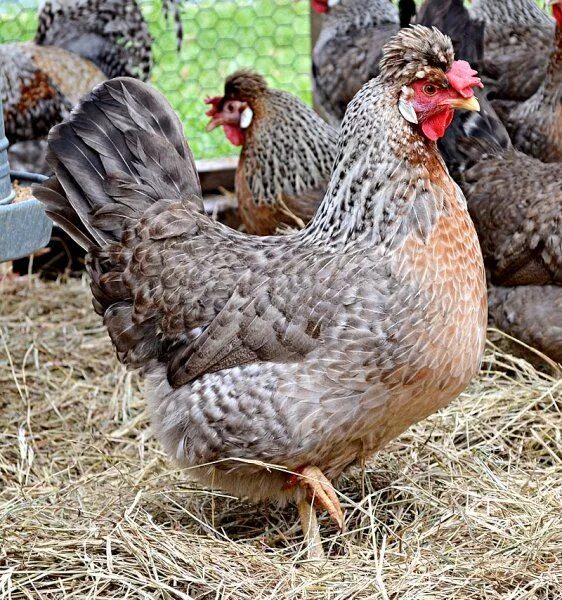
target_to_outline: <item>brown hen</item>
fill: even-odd
[[[479,82],[466,62],[454,62],[451,41],[439,32],[419,26],[403,30],[385,46],[379,77],[365,85],[348,107],[326,196],[308,227],[287,236],[255,237],[232,230],[203,214],[196,172],[180,121],[160,94],[138,81],[120,78],[100,85],[48,138],[56,177],[35,192],[53,218],[88,249],[95,309],[102,315],[121,361],[132,367],[142,367],[149,381],[153,426],[167,452],[204,483],[250,499],[296,500],[313,550],[320,550],[307,497],[317,499],[341,526],[344,516],[331,484],[344,470],[369,456],[414,423],[448,403],[462,391],[479,367],[485,341],[486,293],[482,256],[463,194],[450,178],[433,141],[443,134],[456,108],[478,109],[471,88]]]
[[[299,229],[310,221],[325,193],[337,147],[337,133],[311,109],[290,93],[269,88],[264,78],[255,72],[243,70],[230,75],[225,81],[224,96],[206,99],[211,108],[207,114],[212,117],[207,130],[222,126],[229,141],[242,149],[236,173],[235,186],[241,220],[247,232],[259,235],[274,235],[282,223]]]

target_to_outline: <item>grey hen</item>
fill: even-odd
[[[135,0],[58,0],[46,2],[41,9],[34,42],[4,44],[0,46],[2,61],[0,65],[0,94],[3,104],[6,134],[11,143],[33,140],[46,136],[51,127],[65,118],[80,98],[103,80],[118,76],[131,76],[145,80],[149,78],[152,66],[152,41],[147,24]],[[167,0],[165,6],[169,12],[172,6],[176,7],[174,14],[178,16],[178,0]],[[181,29],[176,33],[181,36]]]
[[[483,68],[483,74],[491,79],[486,81],[487,87],[491,86],[494,98],[523,101],[534,94],[544,79],[554,33],[554,23],[537,5],[534,0],[474,0],[470,11],[472,16],[485,24],[484,54],[486,59]]]
[[[341,526],[344,516],[331,484],[346,468],[369,456],[411,425],[458,396],[479,367],[485,340],[486,296],[482,257],[462,194],[449,176],[433,141],[450,121],[454,107],[478,107],[470,93],[477,79],[455,62],[449,38],[420,26],[400,32],[385,48],[380,77],[364,86],[348,108],[328,189],[319,210],[306,228],[289,236],[255,237],[232,230],[203,214],[197,175],[179,120],[161,95],[138,81],[120,78],[100,85],[48,138],[55,177],[35,191],[51,216],[88,250],[95,309],[102,316],[121,361],[132,367],[142,367],[148,379],[153,426],[167,452],[204,483],[255,500],[297,501],[307,536],[316,539],[307,494],[311,494]]]
[[[313,73],[314,95],[324,115],[332,126],[339,127],[347,106],[353,97],[365,82],[378,75],[381,55],[383,46],[399,29],[399,12],[389,0],[341,0],[337,2],[319,1],[313,0],[312,5],[314,9],[325,13],[322,29],[313,51]]]
[[[516,148],[545,162],[562,163],[562,0],[552,0],[552,11],[555,18],[556,27],[551,42],[550,55],[544,77],[537,91],[527,100],[521,103],[510,101],[496,100],[493,104],[504,122],[514,144]]]

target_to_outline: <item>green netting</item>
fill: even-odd
[[[296,93],[307,102],[311,101],[309,0],[183,0],[182,7],[184,42],[181,51],[177,53],[173,23],[163,20],[160,0],[138,0],[154,38],[155,65],[151,80],[168,98],[182,119],[196,158],[207,158],[231,155],[234,151],[219,129],[207,135],[204,99],[207,95],[216,95],[221,92],[225,76],[241,67],[258,69],[272,85]],[[34,36],[38,0],[0,0],[0,42],[29,40]]]

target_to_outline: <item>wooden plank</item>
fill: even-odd
[[[221,189],[225,189],[230,191],[234,190],[234,182],[235,174],[238,162],[238,157],[223,157],[221,158],[200,160],[196,161],[196,166],[201,182],[202,192],[215,192]]]

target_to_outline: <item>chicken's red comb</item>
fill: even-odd
[[[453,62],[451,69],[446,74],[447,78],[451,86],[464,98],[469,98],[473,96],[474,92],[472,88],[476,86],[483,87],[483,85],[480,78],[476,77],[477,73],[470,65],[467,61],[461,60]]]
[[[219,105],[223,99],[224,98],[220,96],[216,96],[214,97],[209,97],[205,98],[204,102],[207,104],[211,104],[213,106],[206,113],[207,116],[214,116],[217,114]]]

